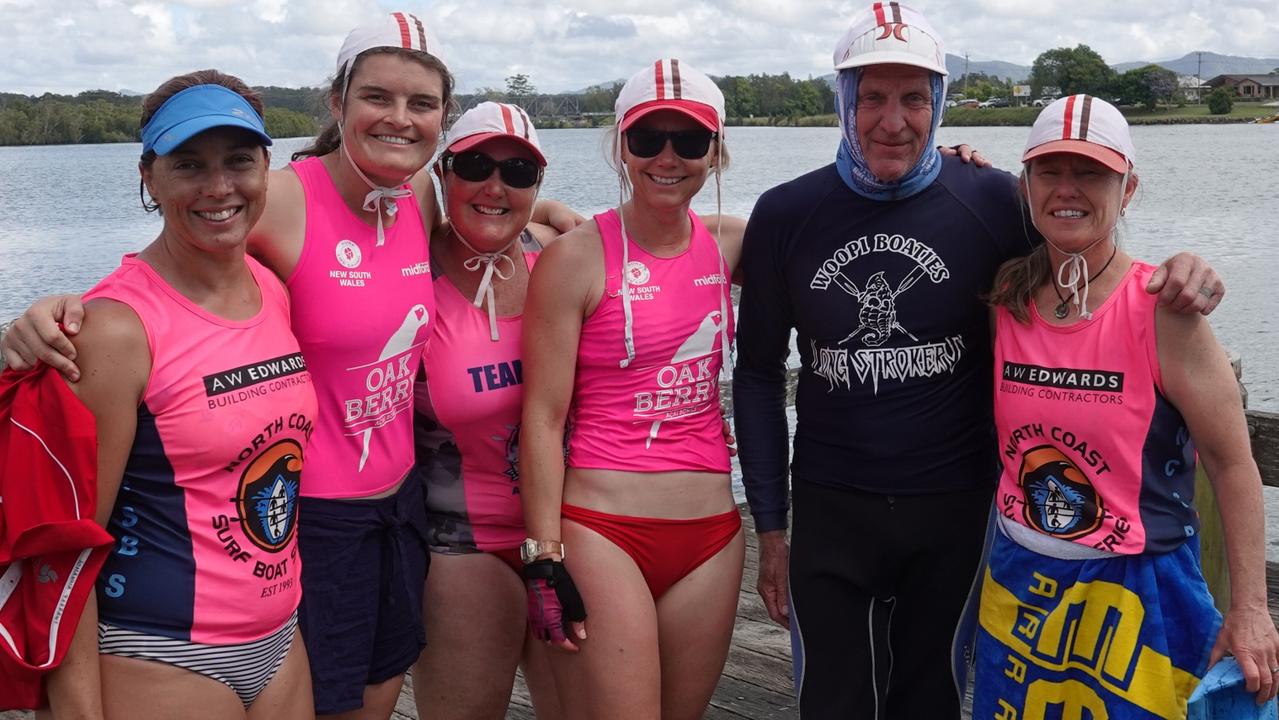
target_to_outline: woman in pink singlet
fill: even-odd
[[[86,294],[85,322],[75,341],[82,377],[69,386],[97,419],[97,517],[114,539],[65,661],[46,681],[51,708],[56,717],[159,718],[312,718],[307,656],[297,629],[298,584],[297,502],[304,457],[308,464],[317,403],[310,373],[289,328],[290,298],[281,282],[246,253],[246,238],[265,207],[269,158],[260,97],[237,78],[210,69],[170,79],[143,100],[143,150],[139,165],[147,211],[160,210],[164,225],[156,238]]]
[[[405,482],[413,466],[412,421],[413,385],[436,318],[427,234],[440,223],[432,179],[424,169],[434,155],[452,99],[453,80],[423,22],[411,13],[393,12],[351,30],[341,47],[327,101],[333,120],[291,166],[271,172],[265,210],[248,237],[248,252],[287,285],[292,294],[292,326],[312,375],[321,410],[314,426],[314,452],[300,488],[303,521],[297,538],[301,554],[322,560],[302,563],[306,590],[297,619],[310,655],[316,714],[385,720],[395,708],[405,671],[415,663],[425,641],[420,611],[428,559],[420,482]],[[77,299],[64,296],[39,301],[5,338],[4,355],[13,368],[31,367],[38,357],[73,379],[79,376],[70,344],[55,323],[64,318],[70,335],[77,331],[82,309]],[[575,215],[546,200],[537,207],[539,217],[562,229],[573,227]]]
[[[1173,312],[1144,290],[1156,268],[1131,258],[1118,244],[1118,225],[1137,189],[1136,152],[1124,115],[1100,98],[1076,94],[1052,102],[1037,118],[1026,145],[1020,184],[1029,217],[1046,241],[1030,255],[1004,264],[995,279],[995,418],[1003,469],[996,494],[998,518],[981,589],[973,716],[1044,717],[1050,706],[1115,720],[1187,717],[1189,698],[1210,665],[1233,653],[1258,704],[1275,697],[1279,682],[1279,637],[1267,606],[1261,485],[1231,364],[1203,316]],[[1214,605],[1199,564],[1199,515],[1194,506],[1196,462],[1202,462],[1215,492],[1226,544],[1231,594],[1224,620]],[[1198,291],[1211,299],[1216,290],[1206,285]]]
[[[426,489],[427,537],[432,559],[422,608],[429,642],[414,670],[414,694],[420,719],[499,720],[506,715],[517,666],[521,666],[538,717],[552,720],[560,716],[543,646],[529,633],[518,549],[525,536],[518,469],[523,390],[521,353],[522,317],[529,276],[542,247],[559,233],[530,220],[546,162],[534,128],[523,108],[487,101],[464,113],[451,127],[448,146],[436,165],[448,220],[432,234],[432,264],[438,313],[415,408],[418,470]]]
[[[530,620],[536,634],[569,653],[554,652],[550,662],[569,717],[700,718],[714,690],[728,650],[742,571],[744,541],[729,482],[729,451],[720,430],[719,375],[732,337],[730,278],[740,247],[742,222],[724,218],[719,242],[689,205],[711,174],[717,179],[727,158],[723,140],[723,95],[709,78],[677,59],[661,60],[629,79],[617,99],[614,156],[623,195],[621,204],[563,237],[543,253],[532,278],[525,317],[524,374],[527,385],[522,426],[521,489],[529,535],[523,547]],[[567,469],[564,456],[565,423],[569,424]]]

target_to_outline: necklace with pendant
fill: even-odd
[[[1053,313],[1055,318],[1062,320],[1066,318],[1069,314],[1069,308],[1067,299],[1063,297],[1057,284],[1054,280],[1052,286],[1060,302],[1055,307]],[[1107,261],[1098,272],[1087,279],[1087,284],[1090,284],[1097,279],[1100,275],[1104,273],[1115,256],[1117,252],[1117,245],[1116,245]]]

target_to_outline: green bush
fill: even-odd
[[[1231,92],[1224,87],[1219,87],[1208,95],[1207,103],[1211,114],[1218,115],[1222,115],[1231,113],[1233,106],[1233,100]]]

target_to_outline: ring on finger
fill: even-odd
[[[1215,296],[1216,292],[1215,289],[1209,287],[1209,286],[1201,286],[1198,292],[1202,295],[1209,299]]]
[[[1279,666],[1278,666],[1270,668],[1270,671],[1273,676],[1274,675],[1279,674]]]

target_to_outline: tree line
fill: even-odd
[[[824,79],[797,80],[787,72],[778,75],[758,74],[712,78],[724,95],[726,115],[731,122],[754,118],[791,119],[834,112],[834,92]],[[505,89],[485,87],[472,94],[460,96],[459,101],[464,105],[485,100],[519,104],[536,111],[538,103],[530,101],[542,95],[527,74],[516,74],[505,79]],[[623,81],[592,86],[579,93],[562,93],[578,96],[577,106],[582,114],[612,114]]]
[[[47,93],[38,97],[0,92],[0,145],[82,144],[140,142],[141,97],[94,89],[72,96]],[[320,91],[305,89],[261,88],[266,106],[265,125],[271,137],[314,136],[318,130],[318,118],[313,108],[319,101]]]
[[[1142,106],[1151,111],[1160,106],[1184,103],[1176,72],[1155,64],[1149,64],[1120,73],[1110,67],[1101,55],[1086,45],[1081,44],[1071,48],[1065,47],[1050,49],[1040,54],[1034,61],[1029,78],[1013,82],[981,73],[971,73],[950,84],[951,92],[963,92],[968,97],[983,100],[995,97],[1012,98],[1013,84],[1030,85],[1032,98],[1064,96],[1083,93],[1103,98],[1121,105]],[[1219,88],[1208,97],[1211,111],[1218,114],[1230,112],[1230,90]]]
[[[72,96],[47,93],[38,97],[0,92],[0,145],[18,145],[139,142],[141,97],[94,89]],[[1176,72],[1152,64],[1118,74],[1089,46],[1081,44],[1073,48],[1056,48],[1043,52],[1034,60],[1030,77],[1014,84],[1030,84],[1032,97],[1086,93],[1128,105],[1142,105],[1148,108],[1180,102]],[[713,77],[724,96],[730,124],[762,119],[776,123],[835,112],[833,91],[826,79],[798,80],[786,73]],[[328,115],[322,88],[258,87],[266,107],[266,128],[273,137],[314,136]],[[540,95],[527,74],[508,76],[505,89],[483,88],[474,94],[460,96],[458,101],[494,100],[536,107],[530,100]],[[973,72],[950,82],[951,93],[963,92],[970,98],[1012,97],[1014,83],[995,76]],[[577,94],[579,112],[604,118],[612,112],[622,81],[591,87]],[[1220,88],[1209,97],[1212,112],[1230,112],[1230,91]]]

